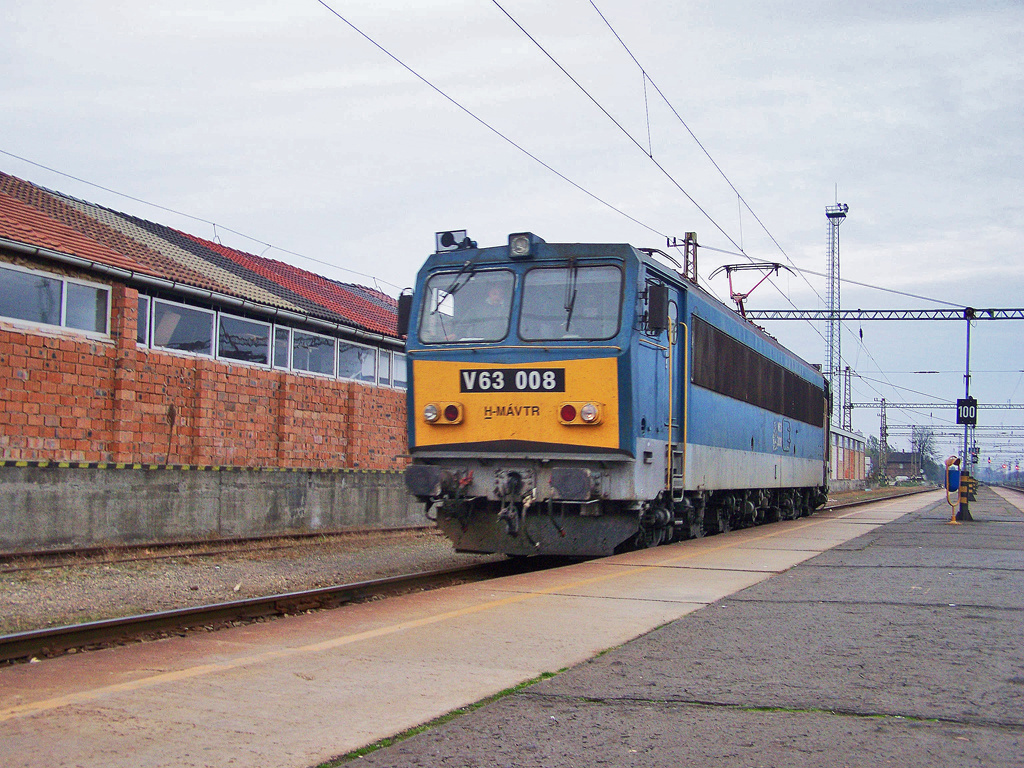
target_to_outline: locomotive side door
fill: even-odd
[[[686,417],[686,399],[688,375],[688,330],[685,320],[685,306],[686,292],[674,287],[670,288],[672,296],[669,302],[669,325],[667,358],[670,370],[669,435],[668,476],[667,485],[674,500],[681,501],[685,487]]]

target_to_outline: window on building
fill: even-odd
[[[339,343],[338,360],[338,376],[372,383],[376,383],[376,359],[377,349],[343,341]]]
[[[289,369],[291,342],[291,329],[284,327],[276,327],[274,337],[274,351],[273,364],[275,368]]]
[[[270,364],[270,324],[221,314],[219,320],[218,345],[218,358],[233,360],[266,366]]]
[[[294,330],[292,334],[292,369],[328,375],[335,375],[335,340],[325,336]]]
[[[407,389],[407,381],[406,358],[405,354],[394,352],[393,384],[396,388]]]
[[[156,300],[154,300],[152,346],[171,350],[209,356],[213,356],[213,346],[214,312],[207,310]]]
[[[177,351],[287,370],[313,373],[406,389],[406,359],[404,354],[267,322],[244,318],[139,294],[137,339],[139,344],[170,351]]]
[[[55,276],[5,265],[0,267],[0,316],[33,323],[65,327],[92,333],[107,334],[109,326],[110,287]]]
[[[66,286],[66,301],[64,325],[71,328],[97,333],[107,333],[108,327],[108,289],[100,287],[68,282]]]
[[[60,325],[61,293],[62,281],[35,273],[25,272],[4,267],[0,271],[0,277],[3,281],[3,289],[0,293],[0,314],[10,318],[52,325]]]
[[[146,346],[149,342],[150,301],[148,296],[139,294],[138,300],[137,323],[137,342]]]

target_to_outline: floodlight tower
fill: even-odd
[[[827,346],[825,364],[826,374],[833,396],[831,422],[837,426],[842,424],[842,408],[846,403],[839,404],[837,395],[842,379],[840,345],[840,272],[839,227],[845,219],[848,211],[848,204],[837,204],[826,207],[826,215],[828,222],[828,235],[827,298],[829,315],[826,337]]]

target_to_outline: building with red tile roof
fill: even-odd
[[[151,465],[203,465],[324,470],[342,468],[397,469],[404,465],[405,428],[403,339],[396,332],[396,300],[375,288],[332,280],[282,262],[243,252],[175,229],[49,190],[4,173],[0,175],[0,461],[123,462]]]

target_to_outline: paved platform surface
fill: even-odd
[[[364,766],[543,766],[710,766],[734,768],[813,766],[1024,766],[1024,496],[983,488],[971,508],[975,523],[947,526],[950,508],[943,500],[838,546],[786,572],[748,588],[551,679],[358,761]]]
[[[945,526],[948,510],[939,491],[490,582],[461,586],[245,627],[0,669],[0,766],[311,766],[546,673],[570,668],[552,679],[360,760],[363,765],[418,766],[722,765],[731,766],[858,765],[1020,765],[1024,747],[1024,654],[1021,604],[1024,599],[1024,512],[984,490],[971,525]]]

